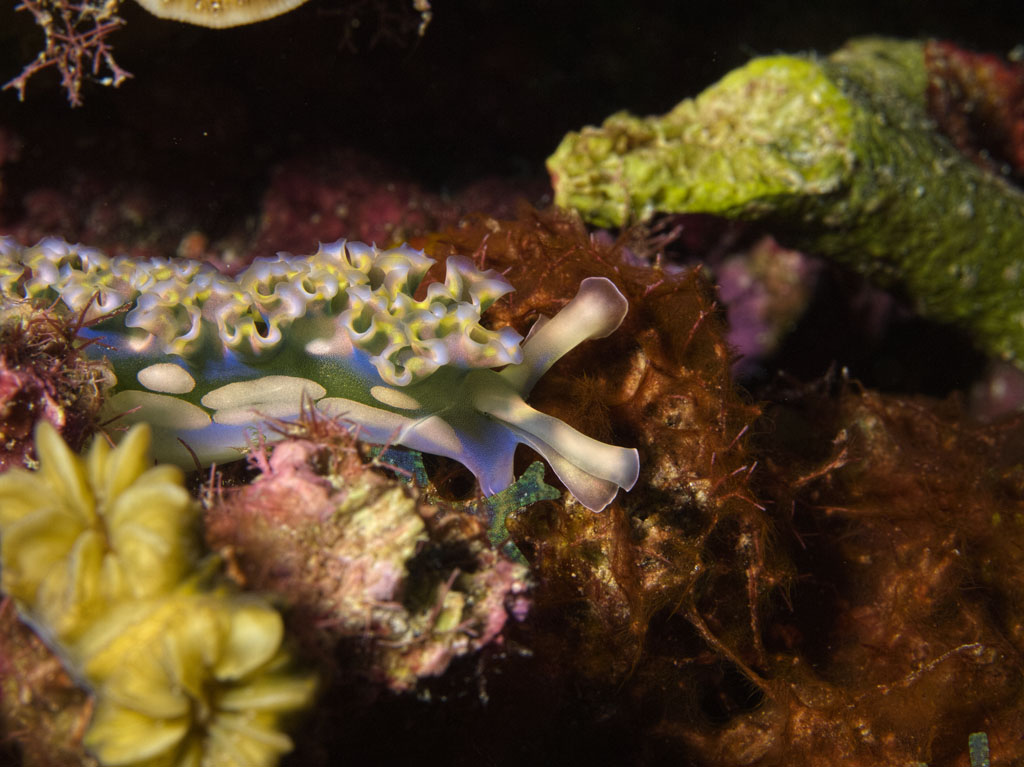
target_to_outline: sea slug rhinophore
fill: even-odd
[[[121,425],[145,421],[153,427],[156,458],[186,467],[239,458],[267,419],[293,419],[314,402],[320,411],[352,421],[361,440],[397,444],[455,459],[473,471],[486,495],[499,492],[513,482],[513,454],[518,443],[528,444],[543,456],[573,495],[587,507],[598,511],[611,502],[620,487],[629,491],[639,474],[638,451],[602,443],[527,405],[525,399],[537,381],[562,355],[585,340],[607,336],[617,329],[628,310],[626,299],[607,278],[585,278],[576,296],[555,317],[540,320],[525,341],[512,329],[489,330],[480,324],[480,316],[493,302],[513,289],[497,272],[478,270],[468,258],[449,257],[444,282],[429,284],[417,300],[416,291],[434,260],[407,246],[383,249],[345,240],[322,246],[314,255],[259,258],[233,278],[199,261],[116,257],[51,238],[25,249],[11,238],[0,238],[0,293],[5,297],[57,299],[94,322],[81,335],[95,340],[89,351],[110,360],[117,379],[105,411]]]

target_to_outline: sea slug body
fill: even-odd
[[[195,457],[205,464],[237,459],[268,418],[292,419],[312,401],[320,411],[352,421],[365,441],[397,444],[458,460],[473,472],[487,496],[499,492],[513,482],[513,454],[518,443],[528,444],[542,455],[573,495],[588,508],[599,510],[638,479],[638,451],[602,443],[529,406],[524,400],[537,381],[562,355],[585,340],[607,336],[620,326],[628,308],[626,299],[607,278],[585,278],[576,296],[554,317],[540,321],[525,341],[512,329],[489,330],[480,324],[481,313],[513,288],[496,271],[480,271],[468,258],[449,257],[444,283],[430,283],[417,299],[416,291],[434,260],[407,246],[385,249],[345,240],[322,246],[314,255],[259,258],[233,278],[199,261],[116,257],[51,238],[25,249],[11,238],[0,238],[0,294],[4,299],[58,299],[88,320],[104,318],[81,332],[94,340],[89,352],[109,359],[118,380],[105,408],[123,424],[147,421],[153,429],[156,458],[191,468]]]

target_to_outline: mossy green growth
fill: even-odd
[[[826,194],[837,190],[852,167],[853,106],[817,63],[790,55],[755,59],[694,99],[684,101],[663,117],[639,118],[622,111],[612,116],[600,127],[569,134],[548,161],[559,206],[579,209],[588,221],[603,226],[618,226],[662,212],[698,211],[739,216],[755,201],[766,211],[798,194]],[[758,129],[741,131],[743,122]]]
[[[922,43],[872,38],[852,41],[826,59],[793,56],[757,58],[662,117],[639,118],[620,112],[600,126],[567,135],[548,162],[559,206],[576,208],[589,223],[618,227],[660,213],[709,213],[763,222],[790,245],[828,256],[908,296],[922,316],[967,328],[985,351],[1024,366],[1024,193],[962,157],[935,129],[926,112],[927,74]]]

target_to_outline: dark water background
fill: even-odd
[[[985,2],[908,0],[837,3],[669,2],[437,2],[426,35],[420,40],[406,2],[311,2],[294,12],[253,26],[217,31],[156,19],[128,0],[121,9],[128,26],[111,38],[119,64],[136,76],[118,90],[87,86],[82,109],[69,110],[51,75],[33,79],[24,105],[9,90],[0,95],[0,120],[26,137],[32,174],[57,173],[77,136],[90,138],[77,154],[101,163],[120,157],[114,145],[126,130],[138,140],[138,148],[124,161],[138,171],[191,177],[196,194],[222,183],[236,199],[273,161],[302,147],[348,145],[404,166],[420,181],[439,186],[456,186],[483,175],[536,174],[565,131],[599,121],[620,108],[641,114],[663,112],[753,56],[776,52],[831,51],[853,35],[948,38],[970,48],[1005,54],[1024,39],[1024,6],[1011,0]],[[0,79],[13,78],[41,44],[28,13],[13,13],[7,2],[0,11]],[[360,27],[353,28],[345,7],[356,8]]]

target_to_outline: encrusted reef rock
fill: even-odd
[[[576,209],[593,224],[618,226],[659,213],[709,213],[763,222],[787,244],[826,255],[906,295],[925,318],[966,327],[985,351],[1024,367],[1024,193],[965,157],[936,129],[927,109],[930,90],[925,43],[870,38],[853,41],[828,57],[774,56],[755,59],[661,117],[639,118],[623,112],[609,117],[602,126],[568,134],[548,162],[559,205]]]
[[[929,74],[928,109],[943,133],[951,139],[960,151],[985,168],[1010,175],[1019,183],[1024,177],[1024,64],[1019,60],[1009,61],[998,56],[968,50],[948,41],[930,40],[925,45],[926,64]]]
[[[226,493],[209,504],[206,514],[208,541],[233,561],[236,576],[248,586],[276,593],[286,606],[302,642],[329,658],[339,647],[342,670],[399,691],[413,688],[421,678],[442,674],[453,659],[475,651],[499,639],[508,618],[523,619],[528,608],[526,567],[501,555],[487,540],[485,523],[464,511],[442,509],[422,501],[416,488],[381,464],[376,469],[345,428],[330,421],[307,421],[306,439],[286,440],[256,460],[261,473],[251,484]]]

